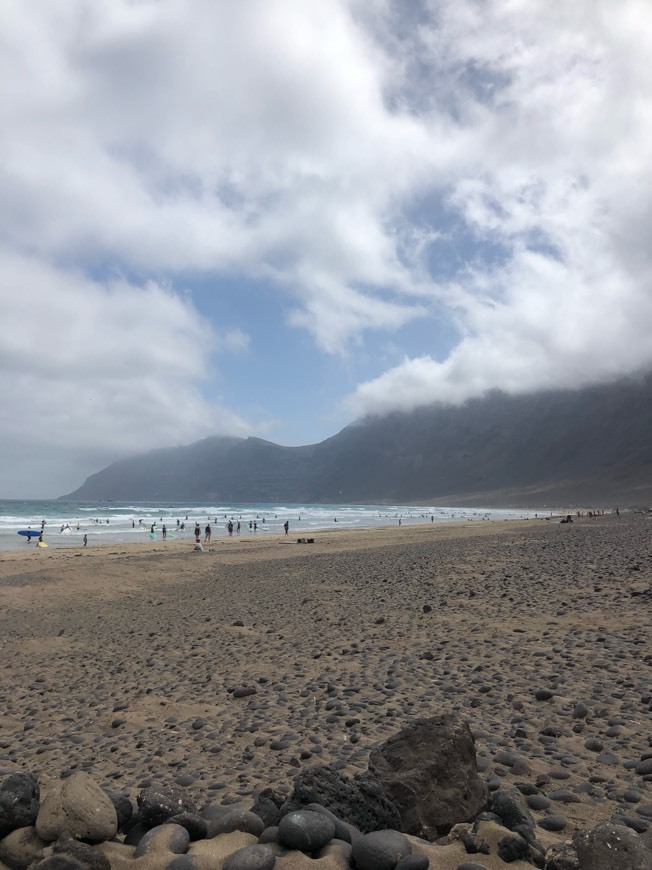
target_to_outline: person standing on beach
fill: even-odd
[[[163,524],[162,529],[162,539],[165,540],[166,540],[167,533],[167,529],[165,524]]]
[[[289,522],[287,519],[284,524],[285,536],[288,536],[289,532]]]
[[[86,547],[88,541],[87,534],[84,534],[83,539],[83,546]]]
[[[194,530],[194,534],[197,542],[200,542],[201,532],[200,526],[198,521],[196,521]]]
[[[204,541],[205,543],[210,542],[212,533],[212,530],[210,524],[207,524],[205,528],[205,537]]]

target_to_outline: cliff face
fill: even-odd
[[[422,502],[458,504],[585,504],[598,500],[642,505],[652,501],[652,375],[642,379],[575,391],[548,392],[513,398],[497,392],[459,407],[436,406],[359,421],[319,444],[294,448],[281,446],[256,438],[212,437],[184,447],[159,450],[117,462],[90,478],[66,499],[154,500],[329,502]]]

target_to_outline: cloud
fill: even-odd
[[[7,1],[0,33],[0,103],[3,115],[0,170],[0,354],[9,374],[2,388],[2,427],[18,444],[41,443],[44,430],[53,444],[114,451],[199,437],[209,431],[243,431],[247,426],[237,412],[208,404],[201,394],[205,376],[215,373],[215,354],[249,350],[247,324],[206,327],[183,289],[194,276],[239,275],[275,284],[290,321],[327,354],[355,353],[371,330],[399,346],[411,323],[450,320],[461,339],[447,357],[417,354],[405,343],[403,363],[360,386],[346,402],[352,414],[469,398],[496,386],[513,392],[610,378],[652,365],[650,278],[652,104],[647,69],[652,43],[652,12],[646,0],[555,2],[548,0],[423,0],[407,5],[397,0],[144,0],[98,4]]]
[[[465,236],[472,238],[467,261],[453,278],[439,279],[435,265],[432,276],[440,297],[447,303],[464,337],[443,362],[430,355],[410,358],[358,388],[346,403],[353,413],[373,413],[441,401],[456,404],[497,387],[512,393],[551,387],[576,387],[652,367],[652,346],[646,337],[652,327],[652,262],[649,257],[652,166],[649,157],[652,117],[645,59],[652,45],[652,9],[636,0],[615,8],[607,3],[551,4],[533,3],[430,3],[430,10],[439,14],[439,26],[422,28],[412,44],[413,55],[440,72],[447,84],[456,79],[452,106],[435,88],[428,107],[433,119],[450,110],[473,132],[477,148],[466,156],[443,193]]]
[[[36,496],[61,494],[52,488],[63,465],[68,469],[67,486],[119,456],[161,446],[184,443],[216,431],[240,435],[249,434],[250,425],[229,410],[206,402],[198,387],[212,373],[211,350],[240,350],[246,343],[245,335],[234,333],[219,340],[186,300],[152,281],[141,287],[118,279],[100,285],[80,273],[2,252],[0,259],[0,285],[3,289],[3,316],[0,322],[0,429],[3,434],[2,492],[25,496],[25,490],[15,490],[28,467]],[[38,464],[58,470],[39,481],[34,473]]]

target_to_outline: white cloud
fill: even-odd
[[[198,387],[213,371],[209,351],[242,349],[247,337],[236,333],[217,339],[190,304],[169,290],[151,282],[140,287],[118,279],[102,286],[78,273],[2,252],[0,259],[0,285],[4,297],[0,325],[0,429],[3,439],[3,461],[0,470],[0,490],[25,497],[25,476],[32,478],[33,496],[59,495],[62,490],[52,489],[64,476],[70,489],[86,475],[119,456],[184,442],[216,432],[248,435],[251,427],[234,413],[204,400]],[[45,468],[49,462],[53,471],[45,478],[34,474],[39,462]],[[68,476],[58,474],[63,463],[68,469]]]

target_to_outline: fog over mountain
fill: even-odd
[[[497,391],[457,407],[441,405],[366,419],[351,425],[319,444],[288,448],[257,438],[210,437],[187,446],[157,450],[120,461],[89,477],[82,487],[62,498],[86,500],[192,500],[218,502],[426,503],[502,506],[645,504],[652,501],[652,375],[577,391],[551,391],[515,397]]]

